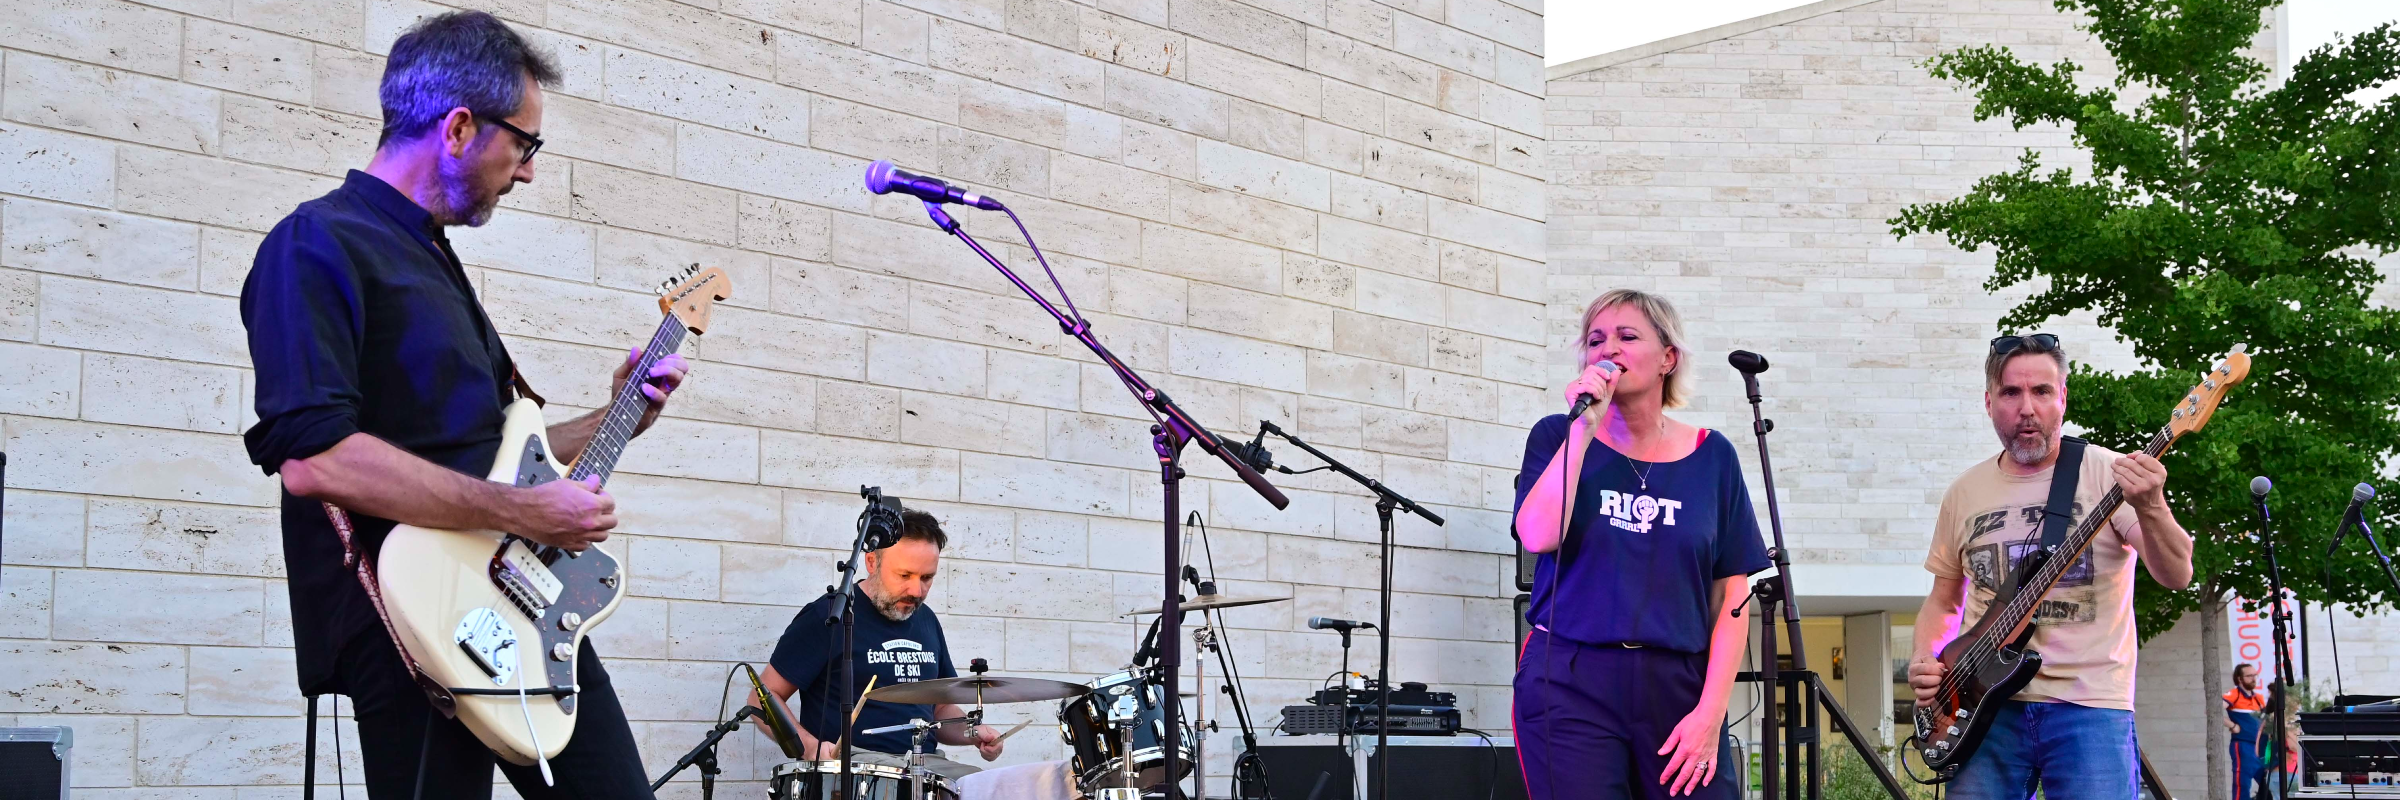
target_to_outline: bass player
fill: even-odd
[[[2076,480],[2072,516],[2096,505],[2112,486],[2122,487],[2125,503],[2038,607],[2029,648],[2045,657],[2036,677],[2000,709],[1985,740],[1949,785],[1956,800],[2028,800],[2037,787],[2051,800],[2131,800],[2138,795],[2139,771],[2133,707],[2137,646],[2133,612],[2134,569],[2138,561],[2167,589],[2182,589],[2191,582],[2193,540],[2175,519],[2162,491],[2168,473],[2156,459],[2139,453],[2122,456],[2095,445],[2085,445]],[[1936,696],[1946,669],[1934,655],[1963,627],[1971,627],[2000,599],[2014,596],[2013,568],[2039,546],[2052,473],[2062,451],[2061,428],[2067,402],[2067,357],[2056,336],[2041,333],[1994,338],[1985,366],[1987,412],[2004,450],[1970,468],[1953,482],[1942,500],[1926,565],[1935,582],[1916,619],[1909,680],[1920,705]]]
[[[305,695],[340,693],[352,697],[370,798],[490,798],[496,757],[459,721],[441,716],[414,682],[369,597],[345,562],[345,548],[322,503],[353,511],[357,552],[374,555],[395,524],[504,531],[576,552],[604,540],[615,524],[613,500],[592,483],[561,480],[523,489],[477,477],[497,454],[515,369],[443,231],[447,226],[481,226],[513,184],[533,181],[544,84],[557,81],[556,67],[498,19],[481,12],[454,12],[428,18],[394,42],[381,82],[382,140],[369,164],[325,196],[300,204],[263,241],[242,291],[241,309],[256,374],[256,424],[244,436],[252,461],[282,479],[281,519],[300,688]],[[533,767],[500,767],[520,795],[531,798],[651,798],[633,735],[597,654],[588,645],[577,654],[580,697],[575,736],[550,763],[555,785]],[[647,429],[688,370],[681,356],[667,356],[643,376],[649,407],[636,429]],[[558,463],[575,460],[599,429],[601,411],[547,427]],[[625,384],[634,358],[616,370],[612,395]]]

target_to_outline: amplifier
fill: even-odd
[[[62,727],[0,727],[0,797],[9,800],[67,797],[71,748],[73,740],[71,728]]]
[[[1389,746],[1396,757],[1391,764],[1390,800],[1528,800],[1511,737],[1458,736],[1394,738]],[[1258,749],[1272,795],[1280,800],[1353,800],[1355,775],[1368,775],[1365,796],[1372,796],[1382,765],[1373,735],[1346,737],[1324,736],[1260,736]]]
[[[1371,735],[1378,732],[1381,721],[1380,706],[1344,705],[1296,705],[1284,707],[1281,728],[1292,735],[1333,734]],[[1393,704],[1390,715],[1390,733],[1394,735],[1425,736],[1447,736],[1456,734],[1461,728],[1460,714],[1454,706],[1422,706]]]

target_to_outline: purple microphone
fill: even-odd
[[[889,160],[877,160],[868,167],[865,174],[865,187],[876,195],[897,192],[916,197],[931,203],[961,204],[985,210],[1005,210],[1004,206],[996,200],[952,186],[940,179],[912,173],[898,168]]]

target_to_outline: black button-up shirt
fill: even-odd
[[[242,290],[241,309],[254,366],[257,424],[244,434],[249,456],[270,475],[287,461],[314,457],[353,433],[368,433],[437,464],[482,478],[496,454],[514,368],[440,227],[423,207],[377,177],[351,170],[341,188],[299,206],[265,237]],[[334,667],[339,650],[353,635],[386,635],[364,591],[343,564],[344,549],[320,502],[282,494],[282,528],[300,688],[306,695],[346,690]],[[359,548],[371,559],[395,523],[353,513]]]

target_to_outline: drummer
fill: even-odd
[[[839,759],[840,708],[845,698],[856,702],[871,677],[877,687],[957,676],[940,621],[926,603],[947,538],[935,517],[921,510],[904,511],[900,538],[894,545],[864,554],[865,576],[848,593],[856,622],[851,659],[855,686],[837,688],[830,656],[838,648],[841,626],[827,622],[838,610],[831,598],[821,598],[801,609],[782,635],[761,680],[778,701],[798,705],[799,732],[804,751],[823,761]],[[964,717],[960,705],[906,705],[870,700],[858,711],[853,731],[883,728],[919,720],[936,721]],[[924,744],[923,753],[937,753],[933,745],[973,746],[987,763],[1001,755],[1004,743],[997,730],[985,725],[943,724]],[[914,732],[902,731],[857,735],[853,747],[856,762],[904,765]],[[932,772],[956,780],[978,768],[929,755],[923,761]]]

